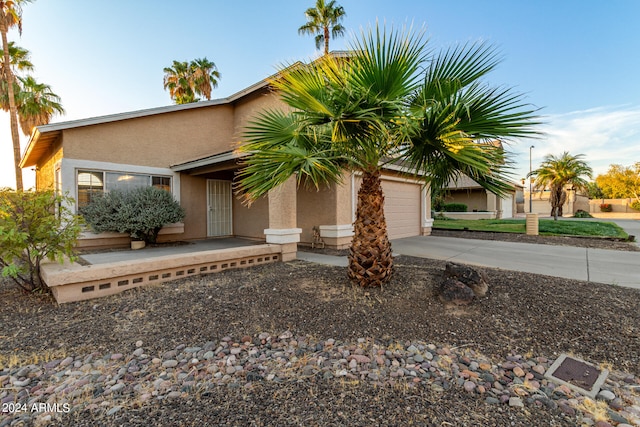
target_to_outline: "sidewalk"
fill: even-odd
[[[548,245],[453,238],[430,236],[418,236],[392,241],[394,253],[419,257],[457,262],[480,266],[490,267],[579,280],[611,284],[640,289],[640,252],[632,252]]]
[[[574,279],[584,281],[611,284],[640,289],[640,252],[633,252],[548,245],[428,236],[416,236],[392,241],[393,252],[397,255],[404,255],[463,263],[467,264]],[[298,259],[332,265],[347,266],[346,257],[338,257],[298,251]],[[620,224],[628,234],[640,235],[640,222],[634,221],[629,224]]]

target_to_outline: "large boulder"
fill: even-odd
[[[485,273],[481,270],[477,270],[466,265],[451,263],[447,263],[443,275],[443,280],[454,279],[469,287],[477,297],[481,297],[485,296],[488,290],[488,279]]]
[[[474,300],[475,295],[472,289],[454,278],[445,278],[440,286],[439,293],[440,298],[443,302],[458,305],[468,305]]]

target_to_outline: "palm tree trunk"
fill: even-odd
[[[19,165],[21,158],[21,151],[18,126],[17,113],[17,109],[15,101],[15,96],[13,84],[14,78],[10,65],[9,48],[7,38],[7,29],[5,23],[0,23],[0,31],[2,38],[2,43],[4,54],[4,71],[6,76],[8,91],[10,120],[14,157],[14,163],[16,183],[16,188],[19,192],[23,190],[23,186],[22,171]]]
[[[329,28],[330,27],[326,26],[324,28],[324,53],[326,56],[329,52],[329,45],[330,33]]]
[[[380,171],[364,172],[363,179],[358,195],[356,218],[354,225],[354,235],[349,253],[348,276],[352,282],[363,287],[379,287],[386,283],[390,280],[393,269],[393,262],[391,246],[387,232],[386,221],[384,215],[384,197],[381,185]]]
[[[552,208],[552,212],[550,213],[554,216],[554,220],[558,220],[558,216],[562,216],[563,212],[562,211],[562,207],[566,200],[566,194],[563,188],[563,186],[559,186],[554,184],[551,188],[550,195],[550,201]]]

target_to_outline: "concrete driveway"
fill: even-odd
[[[392,241],[394,253],[405,255],[457,262],[475,265],[547,275],[587,281],[619,285],[640,289],[640,252],[632,252],[547,245],[429,236],[417,236]]]

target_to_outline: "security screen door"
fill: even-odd
[[[207,180],[207,194],[208,216],[208,223],[207,232],[209,237],[228,236],[232,235],[232,194],[230,181],[214,180]]]

